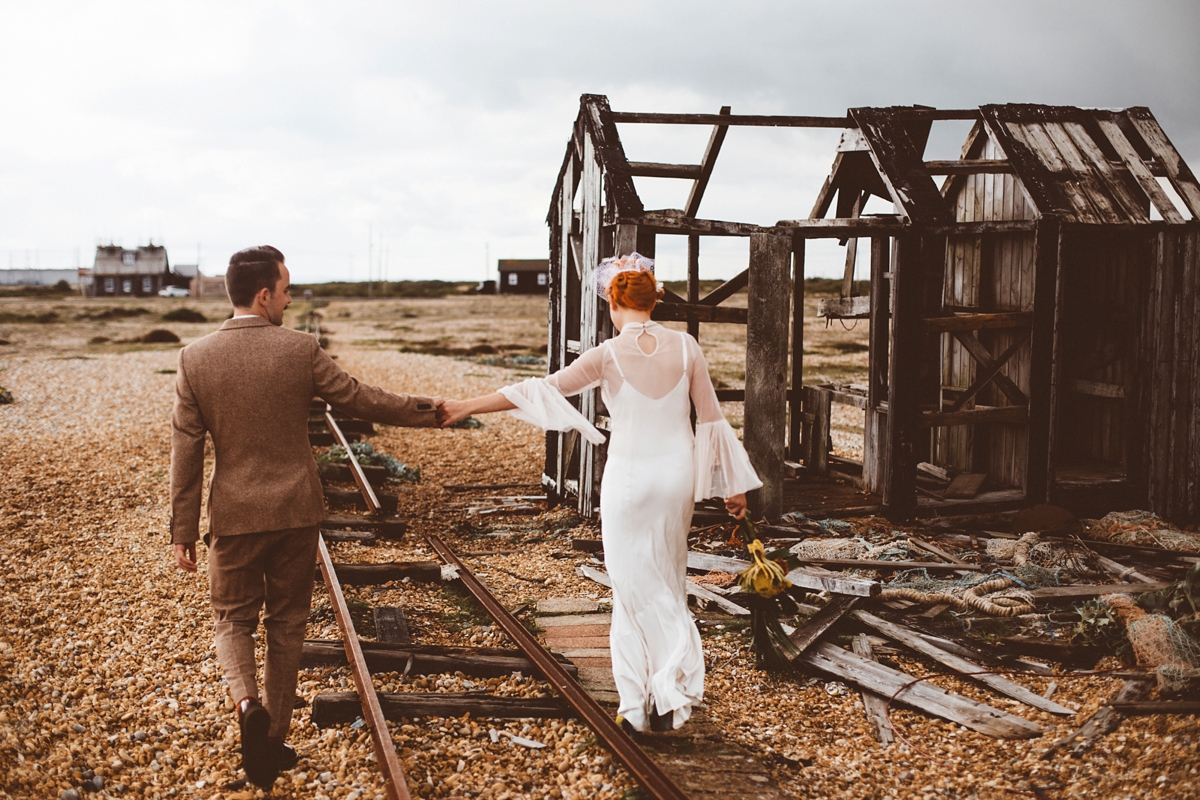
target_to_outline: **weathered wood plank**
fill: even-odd
[[[748,324],[748,308],[672,302],[659,302],[652,311],[652,319],[659,321],[691,321],[711,323]]]
[[[1142,107],[1132,107],[1125,110],[1124,116],[1138,133],[1166,171],[1168,178],[1187,206],[1194,219],[1200,219],[1200,186],[1190,168],[1180,155],[1148,108]]]
[[[989,329],[1018,329],[1030,327],[1034,316],[1031,312],[995,312],[993,313],[957,313],[953,315],[941,317],[927,317],[923,321],[926,330],[932,332],[959,332]]]
[[[1028,398],[1012,380],[999,369],[1020,347],[1031,333],[1030,331],[1021,331],[1025,336],[1018,335],[1017,339],[1000,358],[994,358],[972,331],[954,331],[953,335],[990,377],[1013,404],[1022,405],[1028,403]]]
[[[413,561],[372,564],[334,564],[335,570],[342,585],[377,585],[406,578],[419,581],[437,581],[441,579],[441,568],[437,561]],[[318,573],[317,580],[323,580],[322,576]]]
[[[1151,171],[1115,121],[1100,118],[1097,123],[1109,142],[1124,161],[1126,166],[1157,209],[1165,221],[1172,223],[1181,223],[1185,220],[1169,197],[1162,189]]]
[[[879,593],[880,587],[877,581],[841,576],[821,570],[799,568],[788,573],[787,578],[794,584],[803,588],[840,594],[863,596],[873,596]],[[736,574],[750,566],[749,562],[738,559],[690,551],[687,557],[687,569],[705,571],[720,570]]]
[[[696,177],[684,207],[684,215],[689,218],[695,218],[710,178],[729,126],[722,123],[716,123],[700,163],[700,174]],[[730,106],[723,106],[717,116],[721,118],[730,116]]]
[[[477,718],[520,719],[572,718],[576,714],[565,701],[557,697],[537,698],[503,697],[474,692],[458,693],[394,693],[377,695],[385,720],[397,722],[415,717],[461,717],[468,713]],[[362,715],[358,693],[353,692],[319,693],[313,700],[311,718],[314,725],[321,728],[336,724],[352,722]]]
[[[750,239],[746,349],[746,385],[744,443],[748,455],[763,485],[751,498],[757,514],[776,518],[782,511],[784,445],[786,441],[786,402],[788,367],[788,339],[783,333],[788,329],[790,305],[790,267],[792,239],[783,233],[754,234]]]
[[[792,310],[791,317],[790,380],[788,398],[788,436],[787,453],[792,460],[799,461],[801,457],[800,448],[803,413],[802,409],[803,401],[801,390],[803,386],[804,364],[805,259],[806,255],[805,240],[792,237]]]
[[[870,315],[870,296],[855,296],[825,299],[818,300],[817,316],[824,317],[846,319],[868,319]]]
[[[701,165],[643,162],[631,162],[629,164],[631,174],[636,177],[676,178],[696,180],[701,176]]]
[[[935,427],[992,423],[1001,423],[1022,424],[1027,422],[1028,414],[1025,406],[1005,406],[999,407],[977,406],[972,409],[953,412],[925,412],[918,416],[917,424],[922,427]]]
[[[1012,106],[996,105],[985,105],[980,108],[983,122],[989,135],[999,146],[1021,176],[1023,185],[1039,216],[1057,212],[1073,212],[1073,207],[1066,199],[1058,181],[1023,138],[1017,138],[1006,122],[1011,116]]]
[[[1036,600],[1055,600],[1067,598],[1098,597],[1108,594],[1138,594],[1162,589],[1174,585],[1170,582],[1158,582],[1146,583],[1137,583],[1105,584],[1084,584],[1044,587],[1030,590],[1029,594]]]
[[[607,98],[601,95],[586,95],[581,96],[581,112],[595,151],[595,155],[602,169],[609,202],[606,208],[607,221],[614,221],[619,217],[640,215],[644,209],[636,190]]]
[[[1109,706],[1116,712],[1125,716],[1139,716],[1172,714],[1191,715],[1200,714],[1200,701],[1168,701],[1134,702],[1113,702]]]
[[[918,681],[910,675],[869,660],[828,643],[818,643],[799,659],[803,664],[827,673],[899,703],[947,720],[995,738],[1035,738],[1043,734],[1041,727],[1029,721],[955,694],[924,681]]]
[[[906,219],[915,223],[948,223],[953,219],[943,198],[926,167],[921,154],[923,147],[917,148],[911,140],[902,116],[897,116],[898,109],[856,108],[849,111],[869,145],[872,158],[891,194],[893,201]]]
[[[451,673],[458,671],[477,677],[506,677],[516,670],[528,674],[538,674],[536,667],[521,651],[514,649],[434,646],[359,640],[359,644],[370,672],[406,672],[417,675]],[[304,642],[301,657],[301,668],[344,665],[346,661],[343,643],[339,641],[310,639]],[[559,654],[555,654],[557,658],[570,673],[575,674],[575,667]]]
[[[882,619],[868,612],[859,610],[851,614],[855,619],[934,661],[986,686],[997,692],[1030,706],[1050,713],[1070,716],[1075,714],[1074,710],[1049,700],[1000,675],[991,673],[978,664],[939,648],[903,626]]]
[[[809,618],[787,637],[800,652],[790,660],[794,661],[814,644],[834,625],[861,602],[861,597],[849,595],[835,595],[829,602]]]
[[[970,175],[984,173],[1001,173],[1010,174],[1014,171],[1011,163],[1005,159],[964,159],[960,160],[933,160],[925,162],[926,168],[931,175]]]
[[[689,302],[695,302],[707,305],[717,305],[748,286],[749,270],[744,270],[714,289],[704,297],[694,301],[689,298]]]
[[[638,124],[712,125],[771,127],[798,127],[849,128],[854,127],[852,120],[847,117],[767,115],[699,114],[644,112],[612,112],[614,122]]]
[[[888,718],[886,699],[877,694],[865,689],[860,689],[865,712],[868,718],[875,726],[877,739],[884,748],[894,741],[894,731]],[[855,654],[867,660],[875,661],[873,649],[866,634],[860,634],[852,641],[852,649]]]

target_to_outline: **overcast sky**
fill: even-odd
[[[284,250],[295,281],[366,279],[370,242],[376,269],[391,278],[484,278],[488,259],[547,256],[546,210],[581,92],[606,94],[616,110],[710,112],[729,104],[735,113],[837,115],[854,106],[914,104],[965,108],[991,102],[1029,102],[1111,107],[1149,105],[1193,169],[1200,168],[1200,1],[987,2],[653,2],[561,3],[515,2],[210,2],[198,3],[2,3],[0,20],[0,267],[89,265],[96,242],[164,243],[175,263],[199,262],[207,274],[221,273],[231,251],[267,242]],[[832,159],[837,131],[732,129],[700,212],[703,217],[765,223],[807,215]],[[630,159],[696,163],[704,149],[708,128],[620,126]],[[705,240],[701,274],[725,278],[745,265],[745,242]],[[689,182],[636,179],[647,208],[683,206]],[[948,122],[932,141],[926,157],[954,157],[966,128]],[[684,274],[682,247],[660,243],[660,273],[669,278]],[[838,273],[840,254],[828,249],[810,255],[810,272]]]

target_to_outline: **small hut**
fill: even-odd
[[[499,294],[547,294],[549,284],[548,261],[544,259],[502,259],[498,261],[499,283]]]
[[[765,485],[752,502],[769,517],[806,502],[790,488],[785,463],[802,461],[809,476],[831,471],[828,436],[831,403],[845,403],[864,410],[863,461],[848,466],[874,506],[896,518],[1005,509],[1049,501],[1093,512],[1140,506],[1177,521],[1200,518],[1200,185],[1148,109],[1104,110],[1024,105],[991,105],[959,111],[917,107],[854,108],[843,117],[767,116],[641,113],[613,112],[604,96],[584,95],[550,204],[549,368],[554,371],[613,334],[591,274],[600,258],[636,251],[653,257],[659,234],[688,237],[688,296],[667,295],[654,319],[684,321],[695,335],[709,321],[747,325],[745,389],[722,390],[720,399],[745,402],[744,443]],[[735,126],[824,127],[844,130],[809,217],[765,225],[702,219],[698,209],[726,133]],[[814,238],[833,238],[870,247],[870,296],[847,300],[845,314],[870,318],[869,376],[866,386],[805,386],[802,354],[805,242]],[[596,509],[605,450],[569,434],[548,434],[544,483],[548,492],[590,514]],[[617,124],[707,125],[713,130],[699,164],[630,162],[618,136]],[[701,298],[698,243],[706,236],[743,236],[751,240],[746,270]],[[990,476],[990,490],[967,501],[917,492],[917,469]],[[634,187],[634,175],[690,180],[691,190],[684,209],[646,210]],[[942,119],[974,122],[956,161],[926,161],[923,155],[932,124]],[[597,391],[579,398],[580,410],[603,431],[608,421]],[[866,200],[873,194],[892,204],[894,214],[862,216]],[[748,291],[747,309],[721,305],[742,288]]]

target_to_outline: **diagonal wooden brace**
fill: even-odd
[[[972,384],[955,403],[950,410],[955,411],[961,410],[989,381],[994,381],[1003,393],[1016,405],[1028,405],[1028,398],[1013,381],[1001,372],[1004,365],[1030,337],[1030,330],[1025,330],[1018,334],[1014,343],[997,358],[993,359],[990,353],[978,339],[973,331],[957,331],[953,334],[980,366],[981,370]]]

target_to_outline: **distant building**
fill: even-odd
[[[189,286],[192,297],[220,298],[227,298],[224,275],[214,276],[206,276],[197,272],[190,282]]]
[[[171,270],[165,246],[151,244],[131,249],[109,244],[97,247],[92,273],[92,295],[99,297],[113,297],[132,296],[137,297],[154,296],[163,287],[172,285],[189,288],[190,278]]]
[[[52,286],[63,280],[69,285],[76,286],[80,280],[80,270],[72,268],[73,269],[0,269],[0,286]]]
[[[547,294],[549,285],[549,259],[502,259],[497,263],[500,276],[499,291],[503,294]]]

